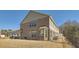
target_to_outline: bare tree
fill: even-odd
[[[60,27],[60,32],[62,32],[65,37],[76,47],[79,47],[79,23],[75,21],[68,21],[66,22],[62,25]]]

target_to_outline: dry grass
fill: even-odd
[[[66,48],[71,48],[72,46],[66,43],[60,42],[53,42],[47,41],[43,41],[29,40],[22,40],[14,39],[16,40],[12,39],[13,40],[9,39],[0,39],[0,48],[61,48],[65,47]]]

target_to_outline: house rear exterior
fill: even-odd
[[[48,15],[37,12],[34,11],[30,11],[28,14],[21,23],[20,26],[20,28],[21,38],[31,40],[53,40],[54,37],[59,35],[59,30],[54,21],[53,18],[52,18]]]

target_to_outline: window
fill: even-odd
[[[45,29],[45,37],[48,37],[48,30]]]
[[[40,34],[42,36],[44,36],[44,29],[41,29]]]
[[[36,37],[36,34],[32,34],[32,37]]]
[[[37,31],[31,31],[32,37],[36,37]]]
[[[36,24],[33,24],[33,23],[28,26],[30,27],[36,27]]]

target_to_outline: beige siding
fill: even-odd
[[[25,18],[23,22],[21,23],[25,23],[30,21],[39,19],[47,17],[46,15],[42,15],[34,12],[30,12]],[[27,19],[27,20],[26,21],[26,19]]]
[[[49,32],[49,36],[50,38],[48,39],[53,40],[54,37],[59,35],[59,30],[56,26],[49,17],[49,30],[50,28]]]
[[[38,39],[42,40],[44,39],[40,37],[40,27],[46,26],[47,28],[49,25],[49,18],[47,17],[44,18],[39,19],[35,20],[32,20],[21,25],[21,30],[22,28],[21,33],[22,31],[21,35],[22,33],[22,37],[27,37],[28,39],[35,39],[40,40]],[[36,37],[34,38],[32,36],[32,32],[35,31],[36,31]],[[30,23],[31,24],[34,23],[36,24],[36,27],[30,27]],[[28,21],[27,18],[26,20]],[[33,19],[33,18],[32,17],[32,19]]]
[[[38,13],[32,12],[30,12],[25,18],[22,22],[20,27],[21,31],[21,36],[22,38],[26,37],[27,39],[31,39],[42,40],[46,40],[53,39],[53,38],[57,32],[58,34],[59,32],[59,30],[53,22],[49,16]],[[41,36],[41,33],[39,32],[45,33],[44,34],[44,36]],[[31,24],[35,25],[36,26],[32,26],[31,28]],[[45,30],[46,31],[42,32],[42,28],[41,30],[42,27],[44,31]],[[45,36],[46,34],[47,36]],[[44,29],[44,27],[45,27],[45,28]],[[48,34],[49,35],[47,35],[47,34]]]
[[[59,33],[59,30],[56,26],[52,21],[54,19],[51,20],[49,17],[49,28],[53,31],[57,33]]]

